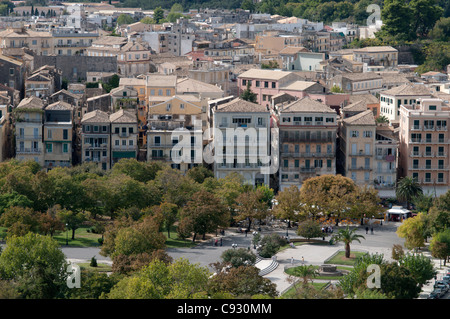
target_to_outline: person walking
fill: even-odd
[[[373,234],[373,226],[371,226],[371,234]]]
[[[368,231],[369,229],[367,225],[365,228],[366,232],[367,235],[368,233]]]

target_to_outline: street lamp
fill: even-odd
[[[68,223],[66,223],[66,246],[68,246]]]

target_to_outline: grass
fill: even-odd
[[[66,235],[68,240],[68,247],[97,247],[100,245],[98,239],[102,237],[101,234],[96,234],[87,231],[91,229],[91,227],[80,227],[75,232],[75,239],[71,240],[72,232],[70,229],[68,232],[62,232],[55,235],[53,237],[60,245],[65,246],[66,244]]]
[[[312,279],[323,280],[338,280],[342,278],[344,276],[317,276]],[[296,268],[301,267],[299,266],[297,267],[292,267],[285,270],[286,274],[293,276],[294,276],[295,270]],[[342,270],[349,271],[353,269],[350,267],[346,267],[338,266],[337,268],[338,270]],[[319,266],[315,265],[313,265],[313,268],[317,270],[319,269]]]
[[[328,264],[343,265],[352,266],[353,266],[357,258],[361,256],[368,254],[364,252],[359,252],[355,251],[350,253],[350,258],[346,258],[344,253],[346,252],[342,251],[337,254],[323,263]]]
[[[168,233],[166,230],[162,232],[166,237],[166,241],[165,243],[167,248],[188,248],[193,247],[197,245],[197,242],[193,243],[191,239],[185,239],[179,238],[177,232],[177,228],[176,226],[172,226],[170,230],[170,238],[168,237]],[[196,236],[201,239],[201,236]]]

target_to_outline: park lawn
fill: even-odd
[[[71,238],[72,234],[72,230],[61,232],[52,237],[62,246],[66,246],[66,235],[68,239],[68,247],[97,247],[100,245],[98,241],[102,236],[100,234],[96,234],[87,231],[91,229],[91,227],[80,227],[75,232],[75,238],[73,241]]]
[[[344,265],[349,266],[353,266],[358,257],[362,256],[367,254],[368,253],[362,252],[354,251],[350,253],[350,258],[346,258],[344,253],[346,252],[342,251],[340,252],[330,259],[329,259],[324,262],[325,264]]]
[[[179,238],[177,232],[177,228],[176,226],[172,226],[170,232],[170,237],[169,239],[167,230],[163,231],[163,233],[166,237],[166,241],[165,243],[167,248],[188,248],[196,246],[197,243],[193,243],[191,239],[183,239]]]
[[[97,267],[91,267],[89,262],[87,263],[80,263],[76,264],[80,267],[81,270],[85,270],[99,272],[99,273],[106,272],[111,272],[112,270],[112,266],[108,264],[102,263],[97,263]]]

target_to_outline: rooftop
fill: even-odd
[[[347,125],[376,125],[375,119],[372,110],[368,110],[363,112],[347,118],[346,118],[342,121]]]
[[[336,114],[336,112],[332,109],[326,105],[318,101],[314,100],[309,97],[305,97],[303,98],[295,101],[289,104],[285,107],[283,109],[280,113],[287,113],[306,112],[310,113],[314,112],[321,113],[332,113]]]
[[[236,98],[227,103],[222,104],[218,106],[215,112],[221,112],[242,113],[269,113],[269,112],[266,107],[262,106],[261,105],[237,98]]]

